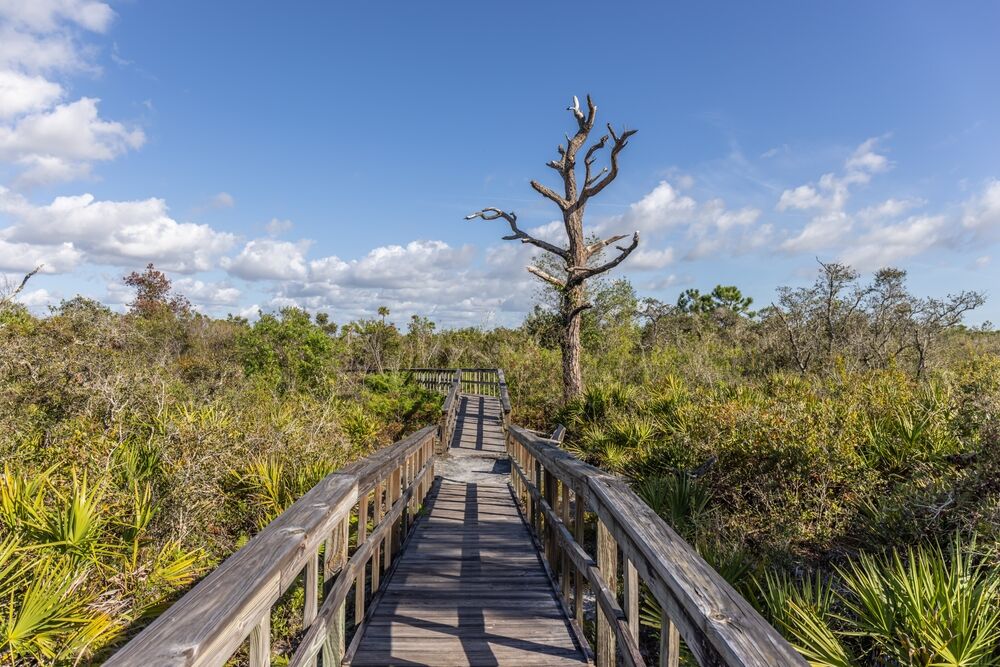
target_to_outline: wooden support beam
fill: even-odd
[[[618,548],[613,536],[604,524],[599,520],[597,526],[597,560],[599,569],[604,582],[613,596],[616,595],[618,579]],[[617,663],[617,651],[615,634],[609,619],[602,608],[598,607],[598,614],[596,652],[596,667],[615,667]]]

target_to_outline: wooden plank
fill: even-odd
[[[270,620],[270,615],[268,612],[261,620],[251,633],[250,637],[249,652],[249,663],[250,667],[270,667],[271,661]]]
[[[355,625],[360,624],[365,614],[366,580],[366,571],[363,564],[356,577],[355,588]],[[367,534],[368,524],[368,518],[369,498],[366,493],[359,502],[358,515],[357,544],[359,547],[365,543]]]
[[[624,590],[625,612],[628,623],[629,630],[635,640],[638,641],[639,635],[639,580],[636,568],[630,561],[626,559],[624,571]]]
[[[661,631],[659,647],[659,667],[679,667],[679,649],[680,639],[678,630],[676,626],[665,613],[661,613]]]

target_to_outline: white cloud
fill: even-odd
[[[26,292],[19,295],[16,299],[23,305],[33,310],[39,310],[55,304],[59,301],[59,298],[44,288],[40,288],[35,290]]]
[[[279,236],[290,231],[293,227],[293,223],[289,220],[285,219],[272,218],[265,226],[267,233],[272,236]]]
[[[225,283],[213,283],[191,278],[181,278],[173,282],[174,290],[190,299],[194,304],[202,306],[214,306],[219,305],[230,306],[237,305],[241,294],[240,290]]]
[[[55,198],[50,205],[40,206],[30,203],[22,196],[0,187],[0,212],[11,217],[15,223],[0,230],[0,240],[51,249],[70,245],[86,262],[128,267],[152,261],[162,268],[183,272],[202,271],[213,267],[216,257],[228,249],[235,240],[233,235],[216,231],[206,225],[179,222],[169,217],[165,201],[156,198],[134,201],[98,201],[90,194]]]
[[[222,208],[232,208],[235,204],[235,200],[233,196],[226,192],[219,192],[210,199],[209,205],[213,208],[221,209]]]
[[[872,270],[892,265],[899,261],[919,254],[931,248],[949,243],[951,239],[947,233],[948,222],[946,216],[914,216],[900,223],[876,227],[851,243],[851,247],[843,253],[842,260],[854,268],[861,270]]]
[[[34,112],[48,108],[62,98],[64,92],[62,86],[39,76],[29,75],[9,70],[0,70],[0,119],[10,118],[25,113]]]
[[[916,199],[901,199],[889,198],[881,203],[861,209],[858,213],[858,217],[866,221],[875,221],[884,219],[895,218],[912,209],[920,206],[924,204],[923,200]]]
[[[27,243],[8,242],[0,236],[0,271],[9,271],[25,273],[41,265],[43,273],[62,273],[70,271],[78,266],[82,258],[82,253],[74,247],[72,243],[63,243],[56,245],[42,245]]]
[[[29,167],[29,171],[25,177],[30,183],[50,182],[86,172],[91,162],[110,160],[129,150],[141,147],[145,141],[145,136],[141,129],[129,128],[120,123],[101,120],[97,110],[98,99],[84,97],[75,102],[57,105],[52,109],[23,116],[12,125],[0,126],[0,159]]]
[[[103,32],[107,30],[114,18],[114,12],[107,3],[89,0],[0,0],[0,18],[17,28],[39,33],[50,32],[59,29],[62,22],[70,22],[92,32]]]
[[[826,173],[814,184],[807,184],[783,191],[776,206],[777,211],[819,209],[800,231],[781,243],[780,247],[783,251],[792,253],[822,251],[837,248],[846,240],[854,226],[854,219],[845,211],[852,186],[868,183],[873,175],[888,170],[893,165],[885,156],[877,152],[878,138],[871,138],[859,145],[845,161],[841,174]]]
[[[965,207],[965,213],[962,220],[962,225],[967,229],[978,235],[993,235],[1000,231],[1000,180],[992,180],[985,187],[982,194],[968,202]]]
[[[782,194],[776,207],[778,211],[785,211],[789,209],[797,209],[804,210],[819,207],[825,205],[825,200],[813,186],[809,185],[802,185],[790,190],[785,190]]]
[[[661,181],[655,188],[637,202],[630,205],[628,212],[617,221],[615,228],[651,232],[665,229],[690,220],[693,216],[697,205],[693,198],[681,194],[668,181]]]
[[[85,31],[102,33],[110,27],[115,14],[107,3],[84,0],[0,0],[0,160],[13,166],[19,174],[13,183],[21,187],[89,177],[94,162],[110,160],[145,143],[145,135],[141,129],[101,118],[98,112],[98,100],[88,96],[66,102],[64,86],[50,78],[53,73],[96,69],[92,61],[92,49],[78,41]]]
[[[293,243],[271,239],[256,239],[248,242],[236,257],[223,259],[220,265],[231,274],[247,280],[304,280],[307,276],[307,267],[305,255],[312,242],[305,240]]]
[[[647,249],[641,247],[630,255],[627,261],[627,268],[634,270],[654,270],[661,269],[674,262],[675,256],[674,249],[669,247],[659,250]]]

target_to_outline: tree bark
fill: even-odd
[[[582,285],[578,285],[565,290],[562,299],[562,313],[564,320],[564,326],[561,344],[563,379],[563,396],[566,403],[578,398],[583,392],[582,366],[581,321],[584,308],[584,290]]]

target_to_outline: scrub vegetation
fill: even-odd
[[[517,423],[540,429],[567,426],[566,449],[621,476],[816,665],[1000,665],[1000,337],[988,327],[967,329],[962,316],[984,302],[976,291],[931,300],[910,295],[901,271],[883,270],[865,283],[848,267],[825,263],[812,287],[780,290],[776,302],[759,307],[732,285],[684,292],[674,305],[638,297],[628,281],[589,280],[580,326],[583,392],[567,404],[562,397],[562,302],[552,286],[519,328],[437,330],[432,321],[416,315],[401,329],[387,313],[337,326],[328,315],[288,309],[250,321],[200,316],[153,266],[124,278],[137,294],[126,314],[81,297],[66,301],[41,318],[0,295],[0,658],[7,664],[87,664],[107,655],[327,473],[436,419],[441,399],[416,387],[399,369],[414,367],[500,366],[506,373]],[[643,614],[654,634],[660,613],[649,607]]]

